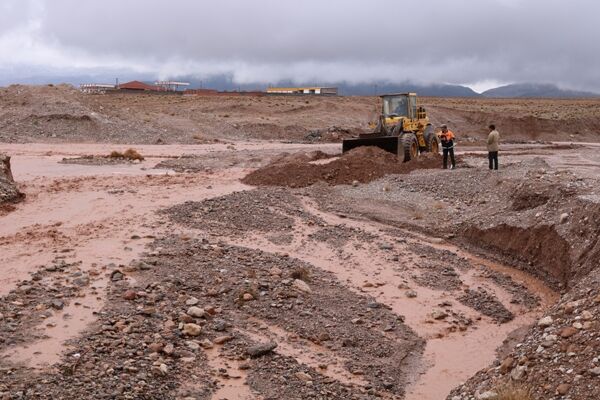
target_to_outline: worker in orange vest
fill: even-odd
[[[450,169],[454,169],[456,165],[455,161],[454,150],[454,142],[455,136],[452,131],[448,130],[447,125],[442,125],[439,135],[441,142],[443,153],[443,168],[447,169],[448,154],[450,157],[451,164]]]

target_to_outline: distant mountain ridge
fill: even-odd
[[[600,97],[599,93],[562,89],[553,84],[526,83],[506,85],[488,90],[480,94],[463,85],[438,83],[428,84],[413,83],[408,80],[400,83],[395,83],[384,81],[378,81],[366,83],[332,82],[308,82],[300,83],[289,80],[268,83],[260,82],[236,83],[232,74],[219,74],[202,79],[192,76],[174,76],[169,78],[173,80],[190,82],[190,88],[205,88],[226,91],[263,91],[270,86],[329,86],[338,87],[340,95],[353,96],[370,96],[391,93],[416,92],[419,96],[442,97],[454,97],[475,98],[479,97],[494,98],[593,98]],[[47,73],[40,71],[31,71],[31,74],[15,81],[10,80],[8,72],[0,69],[0,86],[7,86],[12,83],[31,84],[35,85],[68,83],[77,87],[83,83],[115,83],[117,79],[121,83],[133,80],[137,80],[152,83],[158,79],[152,74],[118,70],[106,70],[98,73],[84,72],[71,74]]]
[[[562,89],[553,84],[521,83],[523,84],[513,84],[499,87],[488,90],[482,93],[483,97],[496,98],[587,98],[600,97],[600,94],[590,92]]]

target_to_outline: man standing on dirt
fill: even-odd
[[[488,136],[487,142],[487,146],[489,163],[489,170],[498,170],[498,162],[499,140],[499,133],[496,129],[495,124],[490,124],[489,127],[490,132]]]
[[[441,133],[439,134],[442,146],[443,152],[443,168],[447,169],[448,154],[450,156],[451,164],[450,169],[454,169],[456,164],[455,165],[454,146],[454,141],[455,137],[452,131],[449,131],[446,125],[441,125]]]

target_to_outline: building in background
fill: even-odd
[[[102,84],[93,83],[89,84],[82,84],[80,85],[80,89],[83,93],[92,94],[104,94],[108,92],[114,91],[118,90],[117,89],[116,85],[110,84]]]
[[[164,91],[166,90],[157,85],[150,85],[146,83],[139,81],[132,81],[124,83],[118,85],[118,89],[125,91],[140,92],[149,91],[151,92]]]
[[[170,81],[157,81],[159,82],[155,82],[155,85],[161,88],[166,91],[179,91],[180,86],[181,87],[185,87],[190,86],[190,83],[186,82]]]
[[[268,94],[275,94],[298,95],[332,95],[334,96],[338,94],[338,89],[335,87],[270,87],[266,89]]]

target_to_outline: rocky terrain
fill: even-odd
[[[193,144],[220,141],[271,140],[316,143],[336,142],[345,137],[352,137],[368,129],[368,122],[375,120],[380,110],[379,99],[374,97],[345,97],[195,96],[130,94],[98,95],[84,94],[68,85],[34,86],[14,85],[0,89],[0,142],[57,142],[152,144],[177,143]],[[598,141],[598,131],[600,127],[600,102],[596,99],[564,100],[425,98],[420,99],[428,111],[433,125],[448,124],[464,144],[483,143],[489,123],[494,122],[505,139],[516,141],[544,140],[581,141]]]

